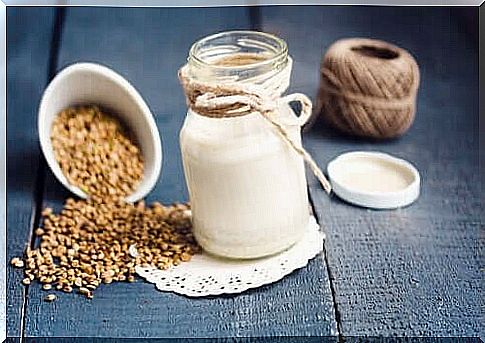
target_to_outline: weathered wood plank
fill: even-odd
[[[7,262],[14,256],[21,256],[29,241],[35,205],[34,192],[39,160],[39,151],[37,139],[37,108],[43,90],[47,83],[50,45],[53,28],[55,10],[48,8],[18,8],[8,7],[7,12],[7,159]],[[26,289],[20,283],[23,277],[21,272],[7,268],[7,336],[20,336],[23,322],[22,312]]]
[[[1,109],[0,112],[0,138],[2,142],[0,149],[0,231],[0,266],[6,266],[6,246],[7,248],[6,238],[6,156],[6,100],[0,100]],[[6,268],[2,267],[0,271],[0,341],[4,341],[6,337],[6,333],[7,329],[6,324],[6,292],[7,286]],[[6,8],[4,7],[0,9],[0,18],[4,23],[6,20]],[[3,82],[0,89],[3,95],[6,91],[5,84]],[[6,78],[6,69],[2,69],[1,74],[4,81]],[[5,65],[6,61],[6,56],[2,54],[1,61],[2,65]],[[6,45],[5,41],[4,40],[1,45],[5,50]]]
[[[422,193],[418,201],[410,207],[393,211],[373,211],[351,206],[335,198],[328,198],[315,180],[311,179],[311,195],[320,220],[326,224],[328,238],[326,245],[343,336],[379,335],[416,336],[478,336],[480,332],[480,286],[483,249],[483,220],[481,216],[478,129],[478,50],[473,35],[466,36],[452,8],[331,7],[266,7],[262,13],[263,29],[281,35],[288,43],[295,60],[293,91],[301,91],[313,96],[317,93],[319,64],[323,53],[334,40],[345,37],[362,36],[388,40],[409,49],[416,57],[421,67],[422,77],[416,122],[410,131],[399,140],[377,143],[342,136],[321,122],[306,135],[305,143],[322,168],[336,155],[351,150],[382,150],[412,161],[420,170],[422,177]],[[472,17],[477,15],[477,9],[468,8]]]
[[[60,296],[59,300],[49,305],[42,301],[42,292],[36,283],[32,286],[28,304],[26,334],[32,336],[172,337],[211,337],[289,335],[335,335],[336,327],[325,264],[322,259],[315,259],[306,270],[299,271],[279,283],[239,295],[200,299],[192,299],[173,294],[157,292],[152,285],[140,282],[133,284],[112,284],[97,290],[95,298],[89,301],[76,295]],[[179,150],[178,135],[186,110],[184,97],[176,76],[177,69],[184,63],[191,43],[200,37],[218,31],[251,27],[246,8],[150,9],[131,9],[70,8],[67,12],[60,54],[60,68],[75,61],[94,61],[110,66],[128,78],[143,95],[154,114],[162,139],[164,158],[161,178],[147,201],[159,200],[168,203],[187,199]],[[62,201],[69,195],[48,172],[46,183],[45,204],[59,208]]]

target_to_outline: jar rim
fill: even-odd
[[[225,31],[206,36],[196,41],[190,48],[188,60],[196,63],[205,68],[212,68],[220,70],[243,70],[249,68],[259,68],[268,65],[274,65],[279,62],[283,62],[287,61],[288,49],[286,42],[282,39],[272,34],[264,32],[252,30],[234,30],[230,31]],[[270,57],[250,63],[239,65],[223,65],[211,63],[198,55],[204,45],[209,43],[211,41],[227,36],[231,36],[250,37],[254,39],[259,39],[260,43],[264,40],[270,41],[274,43],[274,48]]]

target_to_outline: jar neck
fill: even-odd
[[[288,55],[287,46],[285,42],[277,37],[269,34],[253,31],[229,31],[206,37],[194,43],[190,50],[188,61],[189,71],[192,77],[200,81],[218,83],[227,83],[242,82],[263,85],[282,72],[291,67],[291,60]]]

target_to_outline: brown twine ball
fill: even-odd
[[[322,60],[321,69],[321,76],[316,113],[320,113],[326,121],[342,131],[353,135],[383,139],[396,137],[406,132],[414,120],[416,105],[416,97],[419,84],[419,68],[414,58],[405,50],[389,43],[373,39],[354,38],[340,40],[332,44]]]

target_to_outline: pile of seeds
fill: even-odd
[[[192,255],[201,251],[191,232],[190,210],[187,204],[164,206],[156,202],[147,207],[143,201],[136,204],[126,203],[121,197],[133,191],[143,172],[143,163],[138,149],[134,143],[122,133],[121,126],[114,118],[105,116],[97,107],[80,107],[68,109],[60,113],[54,124],[52,138],[54,151],[63,171],[72,183],[84,188],[90,197],[86,200],[67,199],[60,213],[56,214],[49,208],[43,209],[41,226],[35,230],[37,248],[27,250],[24,259],[16,257],[11,260],[13,267],[24,268],[25,276],[23,282],[26,286],[34,280],[41,281],[44,290],[55,289],[70,293],[75,290],[91,299],[94,290],[103,283],[107,284],[117,281],[135,281],[135,265],[151,265],[163,269],[191,260]],[[56,298],[55,294],[48,294],[44,300],[53,302]]]
[[[54,155],[69,183],[77,186],[87,194],[105,197],[124,196],[133,192],[141,179],[143,174],[143,160],[139,149],[129,137],[119,121],[101,110],[96,106],[83,106],[69,108],[61,112],[54,121],[51,132],[51,138]]]
[[[27,250],[25,262],[16,257],[10,262],[17,267],[24,267],[25,277],[22,283],[27,284],[36,279],[43,283],[43,290],[55,289],[72,292],[74,287],[89,298],[93,296],[92,291],[102,283],[108,284],[117,281],[134,281],[135,265],[151,265],[164,269],[190,260],[192,255],[200,251],[192,234],[190,218],[187,205],[179,204],[171,206],[163,206],[157,202],[148,207],[142,201],[135,205],[120,201],[111,202],[94,198],[86,200],[67,199],[61,212],[56,215],[47,207],[43,212],[43,226],[34,232],[39,238],[39,249]]]

